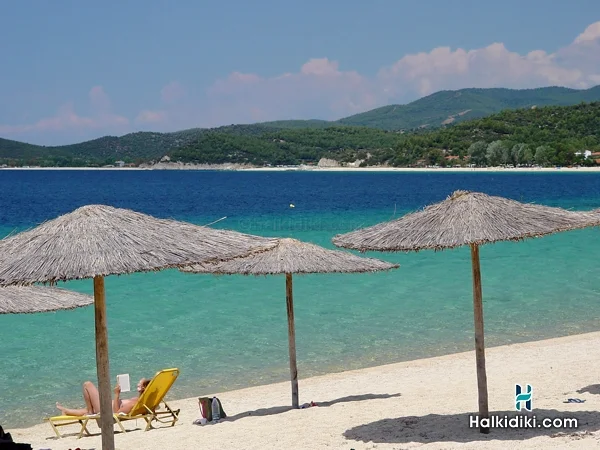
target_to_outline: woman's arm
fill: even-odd
[[[114,390],[115,396],[115,397],[112,403],[112,409],[114,413],[118,413],[120,409],[121,405],[120,394],[121,390],[120,385],[117,384]]]

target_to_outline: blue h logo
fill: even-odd
[[[527,383],[525,392],[520,385],[516,383],[515,388],[515,394],[516,410],[521,411],[523,406],[528,411],[532,411],[532,386]]]

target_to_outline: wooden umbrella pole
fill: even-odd
[[[295,333],[294,317],[293,298],[293,294],[292,273],[286,273],[286,300],[288,324],[289,355],[290,357],[290,368],[292,391],[292,404],[293,408],[299,408],[298,377],[296,354]]]
[[[489,417],[488,402],[487,379],[485,364],[484,325],[483,316],[482,293],[480,264],[479,251],[479,246],[475,244],[471,244],[471,255],[473,279],[473,296],[474,314],[475,336],[475,345],[478,391],[479,413],[479,420]],[[484,427],[480,426],[480,432],[486,434],[490,432],[489,427]]]
[[[97,366],[98,386],[100,398],[101,427],[102,439],[102,450],[115,450],[114,437],[114,430],[112,408],[112,400],[109,371],[108,342],[104,279],[101,275],[94,277],[95,320],[96,342],[96,358]]]

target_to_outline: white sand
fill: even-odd
[[[515,413],[514,397],[515,383],[533,385],[533,414],[539,417],[575,417],[579,419],[579,430],[532,430],[494,429],[488,436],[468,427],[468,414],[477,410],[477,397],[474,352],[470,352],[321,376],[300,381],[300,403],[315,401],[321,406],[290,411],[290,383],[282,383],[217,394],[230,418],[220,424],[200,426],[191,424],[199,415],[196,398],[171,402],[174,407],[181,408],[180,421],[173,427],[142,431],[143,421],[130,421],[126,427],[133,431],[115,434],[116,448],[121,449],[220,449],[404,449],[421,447],[431,449],[469,448],[473,449],[546,448],[588,449],[600,447],[600,332],[488,349],[487,356],[490,410],[504,415]],[[48,423],[30,428],[10,431],[17,442],[30,442],[34,449],[49,448],[56,450],[101,448],[101,439],[96,424],[89,426],[95,436],[78,439],[72,436],[57,440]],[[585,403],[566,404],[562,402],[571,397],[586,399]],[[68,433],[76,433],[78,426],[62,428]],[[200,391],[189,395],[207,395]]]
[[[505,167],[449,168],[419,167],[415,168],[399,167],[328,167],[306,166],[266,167],[238,167],[241,165],[226,163],[228,164],[201,165],[193,165],[163,164],[158,167],[136,167],[130,168],[100,167],[20,167],[0,168],[0,172],[6,170],[47,170],[62,171],[69,170],[116,171],[159,170],[215,170],[238,171],[266,171],[270,172],[291,171],[341,172],[452,172],[456,173],[467,172],[515,172],[519,173],[542,172],[593,172],[600,173],[600,166],[586,167],[521,167],[517,168],[511,167]]]
[[[448,172],[453,173],[476,172],[500,172],[533,173],[542,172],[593,172],[600,173],[600,166],[586,167],[563,167],[559,168],[553,167],[478,167],[468,168],[448,167],[444,168],[440,167],[416,167],[412,168],[406,167],[331,167],[300,166],[292,166],[288,167],[267,167],[239,169],[245,171],[305,171],[328,172],[407,172],[411,173],[420,172]]]

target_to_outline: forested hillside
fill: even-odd
[[[485,89],[478,89],[472,88],[455,91],[441,91],[415,101],[405,105],[390,105],[338,120],[339,124],[366,126],[390,130],[407,130],[423,127],[429,129],[487,116],[508,109],[549,106],[567,106],[585,102],[600,101],[600,86],[585,90],[578,90],[561,87],[550,87],[520,90],[499,88]]]
[[[260,166],[279,165],[315,164],[324,157],[345,163],[360,160],[362,165],[379,165],[410,166],[428,164],[475,164],[479,165],[518,164],[568,165],[577,162],[575,152],[587,150],[600,150],[600,101],[572,106],[535,108],[508,110],[490,116],[432,130],[424,129],[402,132],[355,126],[336,126],[304,128],[276,128],[266,124],[234,125],[212,129],[196,129],[175,133],[133,133],[120,138],[107,137],[75,145],[59,147],[43,147],[0,139],[0,165],[80,166],[113,164],[117,160],[136,164],[158,160],[167,154],[173,161],[188,163],[240,163]]]
[[[600,150],[600,102],[566,107],[530,108],[504,112],[484,118],[462,123],[439,130],[408,133],[394,132],[363,127],[332,127],[320,129],[286,129],[264,132],[249,136],[216,131],[207,132],[196,142],[173,152],[171,156],[173,160],[202,163],[215,162],[233,162],[260,165],[276,165],[316,163],[320,158],[325,157],[344,162],[363,160],[362,165],[387,164],[397,166],[408,166],[418,164],[445,164],[451,159],[454,164],[473,159],[472,164],[487,165],[488,145],[493,144],[490,151],[490,164],[532,163],[565,165],[575,163],[575,152],[582,150]],[[450,156],[459,156],[458,160]]]

